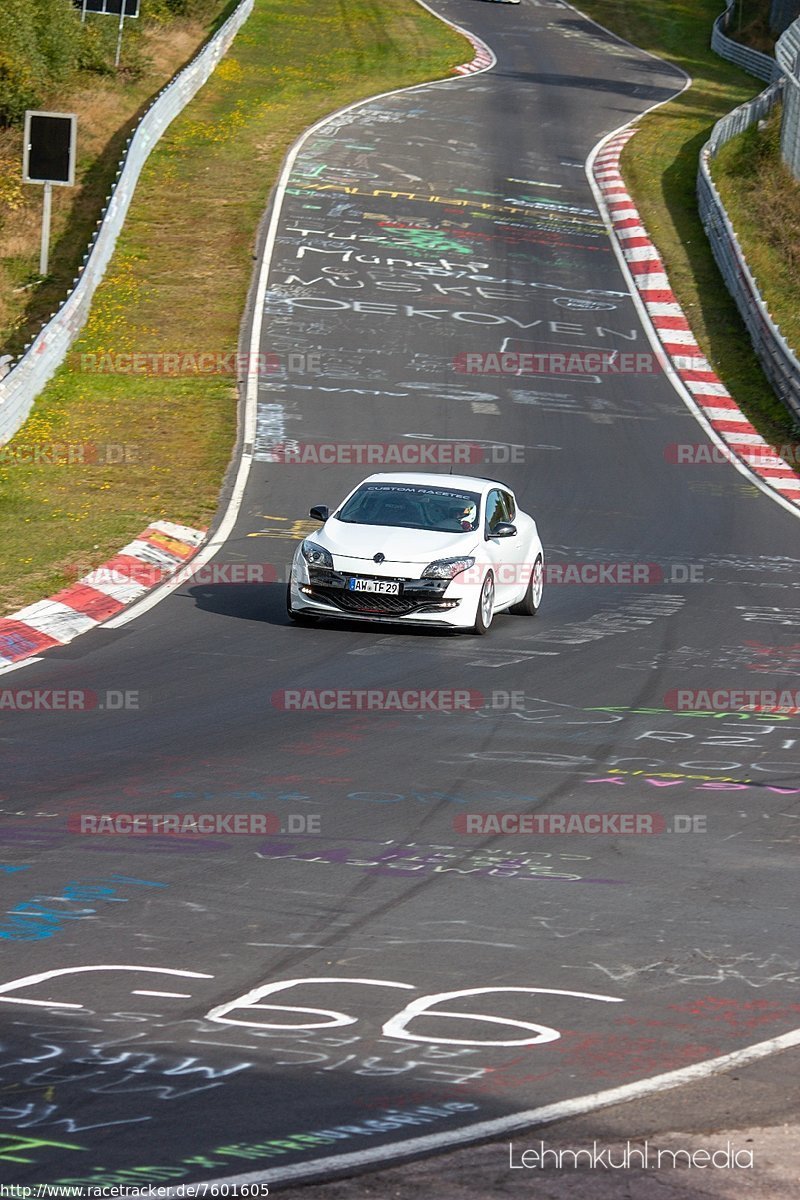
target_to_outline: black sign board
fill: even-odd
[[[140,0],[73,0],[74,6],[86,12],[120,16],[124,5],[124,17],[129,18],[135,18],[139,17]]]
[[[23,180],[29,183],[51,183],[71,187],[74,182],[77,119],[76,115],[34,111],[29,111],[25,114],[23,169]]]

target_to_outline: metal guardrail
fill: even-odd
[[[770,83],[775,77],[778,69],[775,60],[770,56],[745,45],[726,36],[726,32],[729,28],[736,4],[736,0],[730,0],[727,9],[715,20],[712,30],[711,47],[718,55],[765,82]]]
[[[140,121],[127,146],[105,209],[85,256],[83,266],[65,302],[40,332],[21,358],[4,376],[0,370],[0,445],[8,441],[26,420],[37,396],[64,360],[71,345],[86,322],[94,293],[106,270],[123,224],[143,165],[163,133],[209,78],[252,11],[254,0],[243,0],[199,53],[158,95]]]
[[[784,81],[780,79],[753,99],[739,106],[718,121],[714,126],[709,140],[704,149],[709,149],[713,157],[721,146],[757,122],[769,115],[782,96]]]
[[[785,80],[784,101],[781,135],[781,150],[783,159],[796,179],[800,180],[800,18],[783,33],[776,43],[776,59]]]
[[[780,80],[756,98],[739,107],[716,124],[709,141],[701,151],[698,178],[698,200],[700,216],[718,266],[727,286],[737,305],[763,369],[777,396],[795,417],[800,421],[800,361],[773,320],[748,265],[742,248],[711,176],[710,163],[720,146],[768,114],[780,100],[785,81]]]
[[[700,156],[697,186],[699,213],[715,259],[727,286],[737,305],[765,374],[778,397],[795,417],[800,421],[800,359],[787,342],[771,315],[749,268],[742,248],[711,176],[710,163],[722,145],[768,115],[778,102],[785,101],[781,140],[783,157],[800,178],[800,19],[796,20],[777,42],[775,59],[744,47],[723,35],[735,8],[735,0],[731,0],[726,10],[714,24],[712,47],[717,53],[761,78],[770,81],[771,86],[754,99],[738,107],[717,122]]]

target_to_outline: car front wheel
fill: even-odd
[[[510,608],[509,611],[514,614],[533,616],[537,614],[541,604],[543,589],[543,558],[538,556],[534,565],[525,595],[521,601]]]
[[[481,591],[475,623],[473,627],[473,633],[483,635],[487,633],[491,625],[494,613],[495,595],[495,583],[493,573],[489,570],[484,580]]]

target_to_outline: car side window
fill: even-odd
[[[486,510],[486,524],[487,532],[491,534],[498,523],[508,520],[506,507],[502,497],[502,493],[498,489],[494,489],[487,495]]]
[[[503,498],[508,516],[507,517],[508,521],[513,522],[516,516],[516,508],[513,496],[507,492],[502,492],[501,495]]]

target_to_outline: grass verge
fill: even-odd
[[[98,289],[91,317],[66,364],[42,393],[29,420],[6,449],[0,470],[0,611],[6,613],[61,586],[108,557],[153,519],[165,518],[197,526],[209,523],[235,436],[237,394],[234,376],[163,377],[83,373],[77,368],[82,354],[234,351],[252,272],[255,233],[286,150],[301,132],[325,114],[367,95],[444,76],[473,55],[471,45],[410,0],[340,0],[334,5],[312,0],[256,0],[254,11],[214,76],[167,132],[146,165],[107,276]],[[111,447],[116,463],[90,462],[94,452],[81,446]],[[38,449],[56,461],[28,462]]]
[[[781,109],[777,107],[762,131],[755,125],[722,147],[712,162],[712,175],[734,226],[749,266],[765,299],[770,313],[791,347],[797,352],[800,347],[800,185],[782,161],[780,150]]]
[[[791,416],[775,396],[761,370],[736,307],[717,268],[697,212],[696,183],[699,154],[716,120],[763,89],[762,84],[716,56],[709,46],[712,23],[723,7],[720,0],[676,0],[668,4],[653,4],[651,0],[578,0],[581,10],[631,42],[683,68],[692,77],[693,85],[675,100],[639,121],[638,131],[623,152],[622,171],[649,232],[663,258],[673,287],[702,349],[737,402],[769,443],[782,443],[796,435]]]

